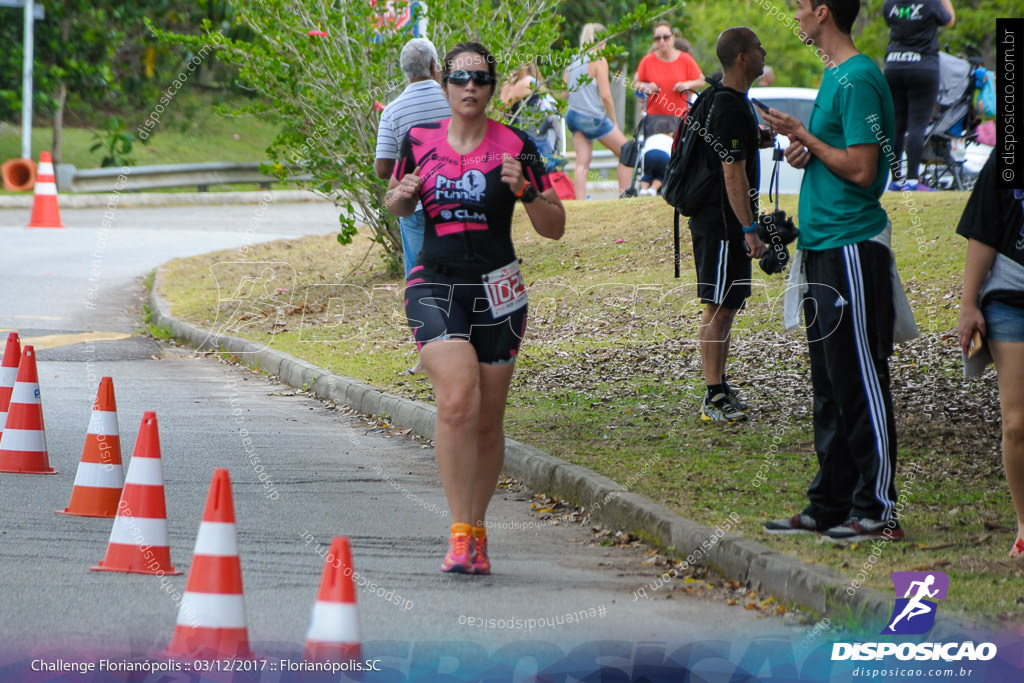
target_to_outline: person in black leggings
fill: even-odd
[[[918,182],[925,130],[930,121],[937,98],[939,82],[938,26],[950,27],[954,24],[955,15],[951,0],[886,0],[883,7],[883,15],[890,30],[890,41],[887,49],[884,73],[892,94],[895,108],[895,127],[894,156],[890,161],[893,179],[888,189],[895,191],[906,189],[928,191],[932,189]],[[905,149],[907,156],[906,179],[901,177],[899,164]]]

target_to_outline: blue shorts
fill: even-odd
[[[998,301],[990,301],[983,305],[982,311],[985,321],[987,339],[999,342],[1024,342],[1024,310]]]
[[[655,180],[664,181],[665,173],[670,158],[669,154],[661,150],[651,150],[644,155],[644,175],[641,180],[644,182],[650,183]]]
[[[573,109],[568,109],[565,118],[567,127],[571,133],[581,132],[589,141],[601,138],[612,132],[614,128],[614,124],[609,117],[605,116],[601,117],[595,117],[583,114]]]

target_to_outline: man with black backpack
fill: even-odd
[[[712,82],[681,126],[680,139],[687,125],[692,129],[685,134],[699,133],[700,152],[714,173],[707,192],[698,192],[704,203],[684,214],[689,215],[698,283],[698,295],[705,307],[698,336],[704,377],[707,388],[700,415],[703,420],[729,423],[747,420],[747,407],[727,383],[726,370],[731,330],[736,314],[750,295],[751,260],[760,258],[766,246],[755,233],[758,211],[759,147],[771,145],[760,135],[756,117],[746,95],[753,82],[762,74],[766,52],[754,32],[745,27],[734,27],[721,32],[715,49],[724,71],[721,82]]]

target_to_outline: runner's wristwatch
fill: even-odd
[[[516,196],[519,199],[525,204],[527,204],[535,200],[539,195],[537,191],[528,180],[523,188]]]

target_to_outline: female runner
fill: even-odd
[[[403,144],[386,199],[388,209],[397,216],[408,216],[422,200],[426,219],[425,243],[406,288],[406,314],[420,350],[420,359],[434,389],[437,406],[435,438],[437,460],[452,519],[449,549],[440,569],[444,572],[490,574],[485,523],[486,511],[500,475],[504,454],[503,416],[516,356],[524,333],[527,307],[525,287],[511,239],[511,222],[516,202],[521,202],[536,232],[556,240],[564,234],[565,212],[544,171],[542,159],[526,134],[488,118],[485,113],[496,86],[495,59],[482,44],[461,41],[444,58],[442,87],[453,111],[450,120],[412,127]]]

